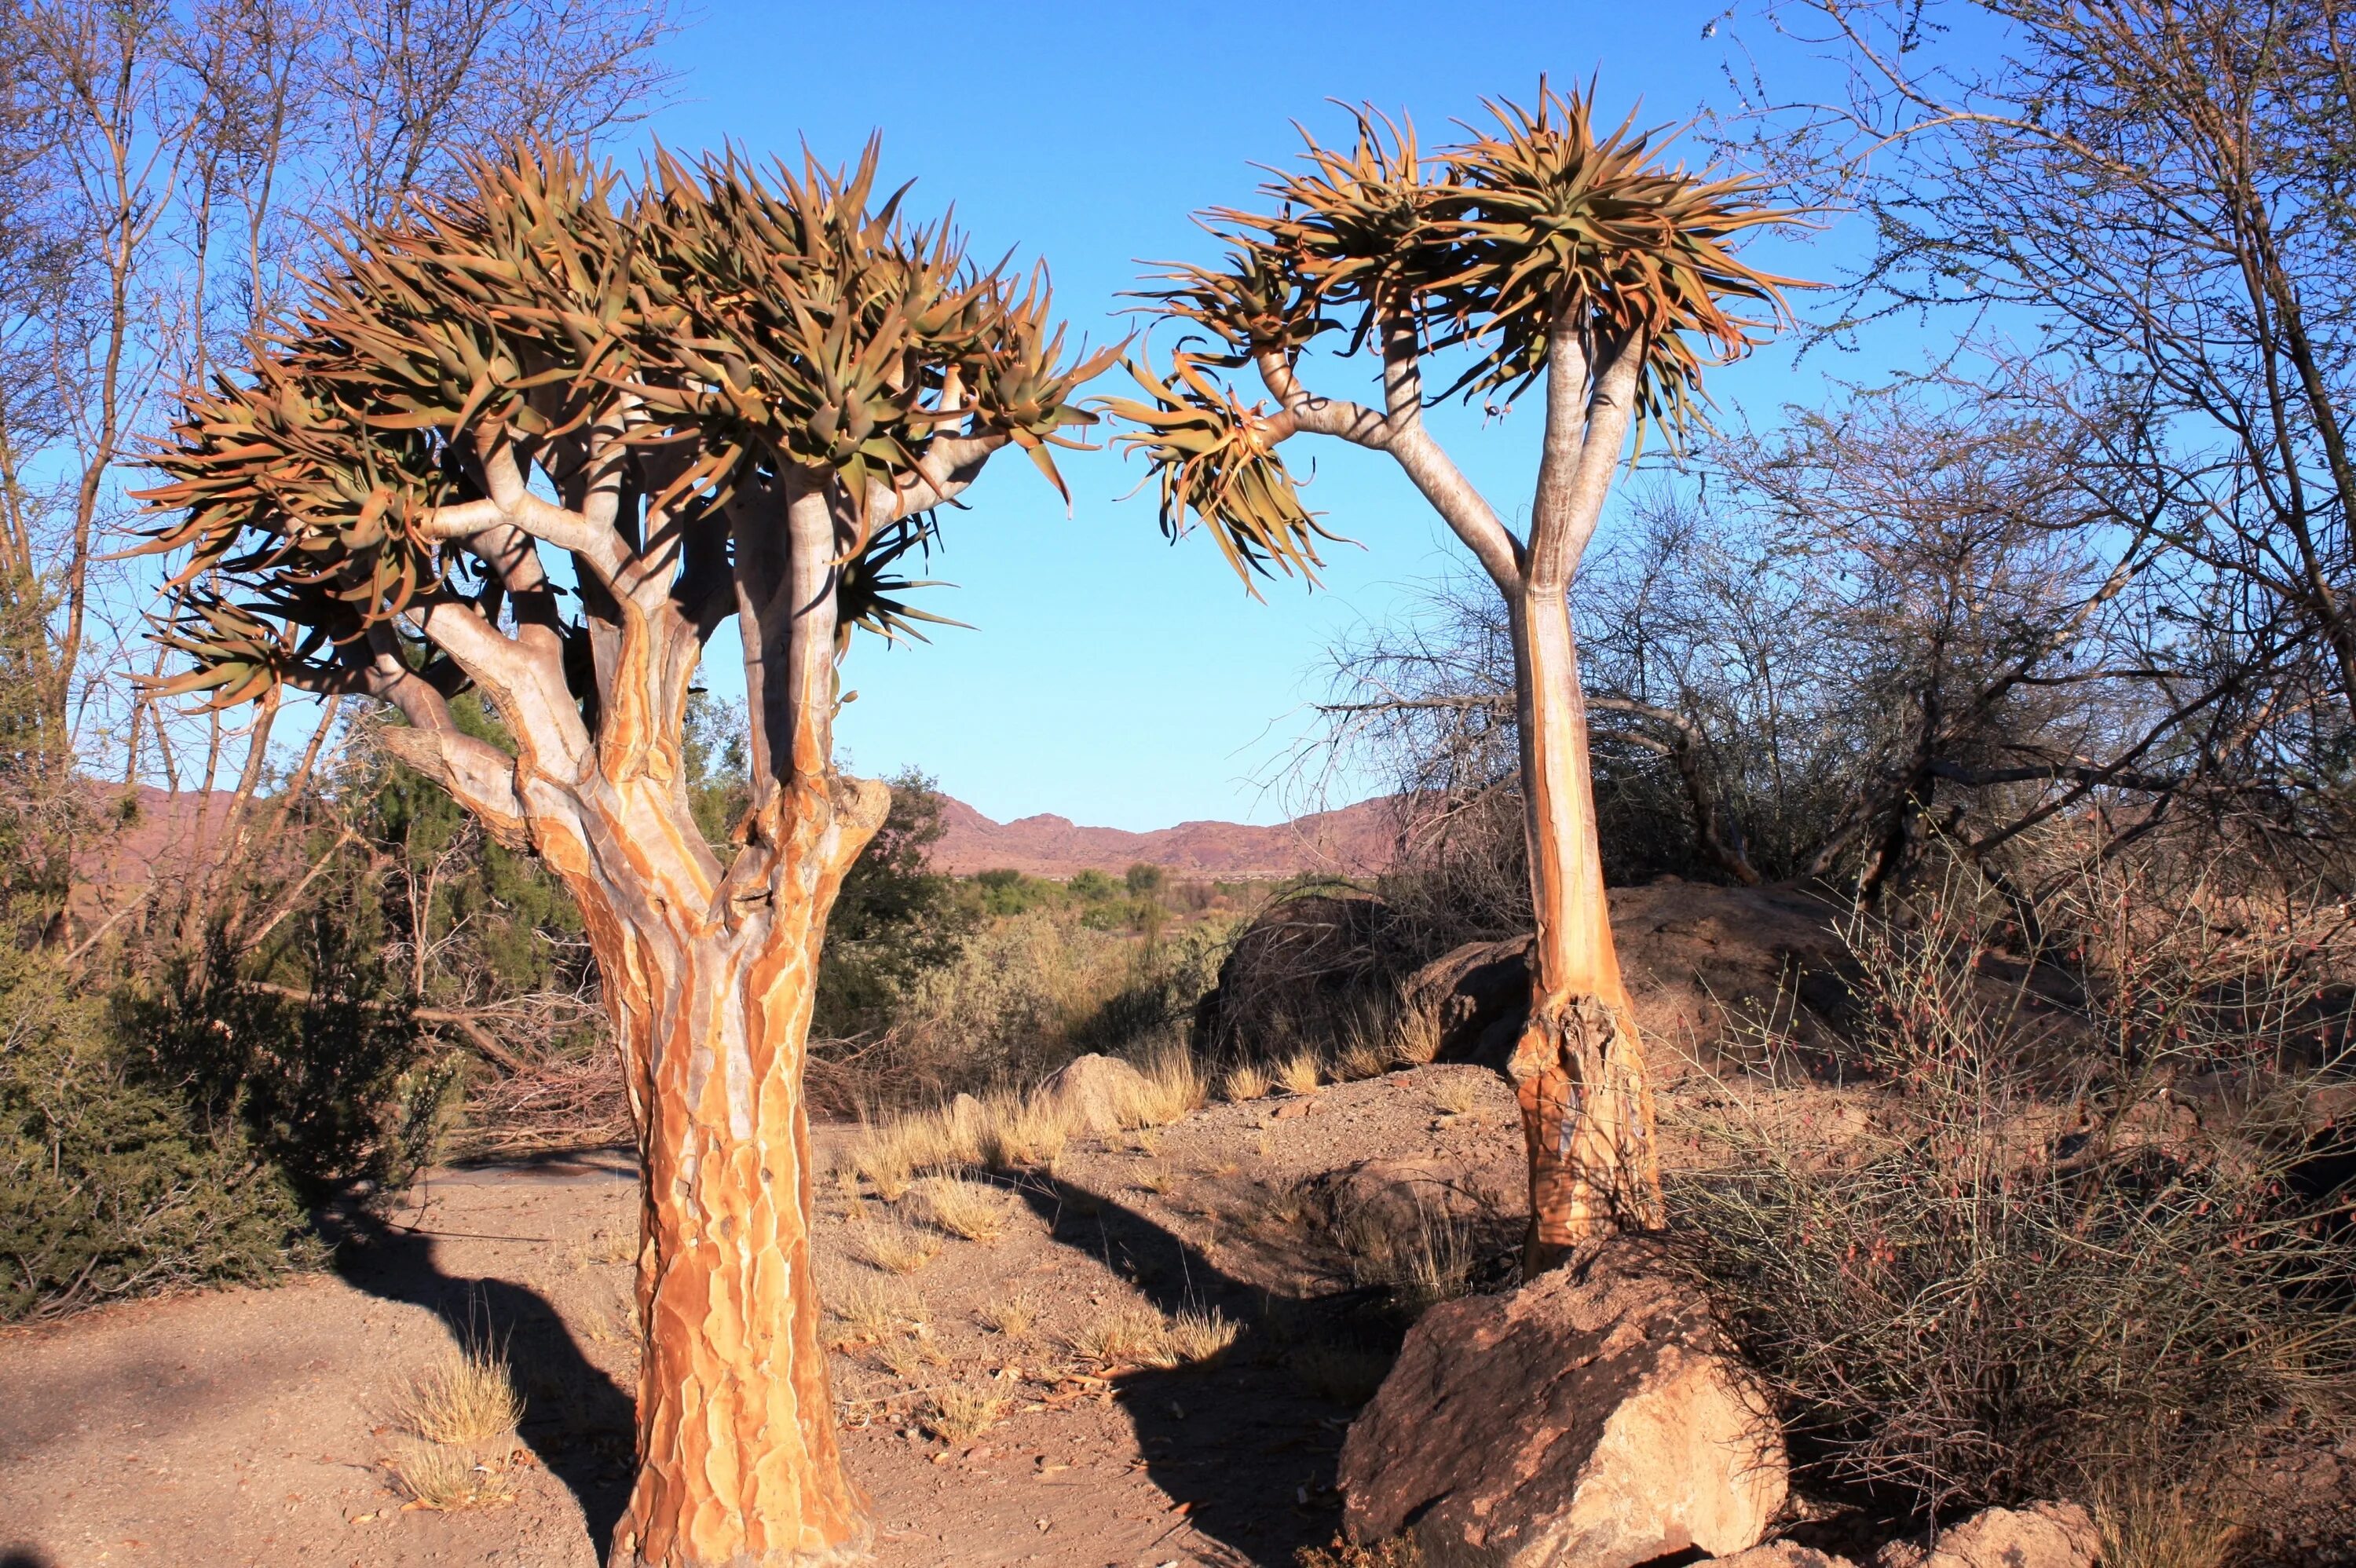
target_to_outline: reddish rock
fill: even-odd
[[[1708,1560],[1717,1568],[1857,1568],[1850,1560],[1787,1541],[1780,1541],[1759,1546],[1730,1555]]]
[[[2094,1568],[2100,1553],[2100,1536],[2084,1509],[2072,1502],[2035,1502],[2020,1509],[1991,1508],[1941,1533],[1931,1542],[1895,1542],[1884,1547],[1875,1559],[1875,1568]]]
[[[1756,1545],[1787,1493],[1784,1446],[1741,1368],[1722,1352],[1706,1305],[1689,1289],[1651,1271],[1652,1251],[1638,1240],[1609,1243],[1585,1265],[1549,1272],[1509,1296],[1464,1298],[1432,1308],[1410,1332],[1396,1367],[1348,1435],[1341,1463],[1346,1528],[1354,1541],[1375,1541],[1410,1530],[1432,1568],[1627,1568],[1694,1548],[1720,1555]]]

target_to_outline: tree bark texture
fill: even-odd
[[[852,1562],[867,1551],[864,1501],[840,1463],[812,1264],[812,1165],[801,1078],[825,923],[846,870],[883,821],[889,794],[881,784],[833,776],[787,784],[775,799],[774,873],[748,896],[716,901],[712,862],[674,780],[653,768],[625,783],[561,789],[545,780],[526,780],[519,792],[535,847],[580,900],[616,1026],[640,1149],[642,1231],[636,1284],[641,1331],[637,1484],[611,1545],[610,1568],[744,1568]],[[561,795],[561,809],[536,810],[541,795]]]
[[[1620,972],[1605,898],[1583,703],[1569,603],[1563,592],[1530,591],[1513,601],[1512,616],[1529,871],[1535,919],[1531,1011],[1509,1063],[1526,1136],[1531,1203],[1525,1272],[1552,1267],[1583,1242],[1613,1229],[1657,1227],[1663,1216],[1653,1104],[1641,1043]]]

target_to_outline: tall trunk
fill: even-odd
[[[696,830],[667,781],[590,791],[574,807],[587,842],[543,831],[541,851],[579,893],[618,1031],[640,1146],[643,1222],[637,1285],[641,1339],[637,1482],[611,1548],[611,1568],[708,1568],[839,1563],[865,1552],[864,1501],[841,1466],[812,1271],[812,1167],[801,1076],[824,923],[846,870],[881,822],[889,795],[880,785],[847,780],[787,785],[777,844],[743,851],[776,857],[776,874],[715,918],[708,864],[686,840]]]
[[[1657,1226],[1663,1214],[1652,1104],[1642,1051],[1614,950],[1601,873],[1585,715],[1568,599],[1564,592],[1530,591],[1515,596],[1511,608],[1529,871],[1536,926],[1531,962],[1533,1005],[1509,1066],[1521,1108],[1529,1168],[1531,1221],[1526,1247],[1526,1273],[1555,1265],[1580,1243],[1611,1228]]]

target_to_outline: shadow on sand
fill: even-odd
[[[350,1285],[381,1298],[423,1307],[439,1316],[461,1342],[489,1342],[506,1347],[511,1367],[530,1370],[518,1381],[526,1411],[519,1431],[545,1467],[574,1494],[601,1562],[634,1480],[635,1399],[584,1354],[553,1305],[537,1292],[509,1280],[447,1274],[435,1263],[432,1227],[412,1227],[357,1208],[326,1216],[323,1222],[336,1244],[336,1270]],[[13,1559],[0,1559],[0,1568],[19,1568]]]
[[[1339,1527],[1339,1499],[1333,1486],[1343,1436],[1354,1410],[1316,1394],[1290,1369],[1312,1339],[1336,1334],[1382,1342],[1387,1331],[1371,1317],[1365,1293],[1349,1292],[1301,1301],[1271,1296],[1212,1265],[1198,1249],[1149,1217],[1118,1202],[1053,1182],[1023,1183],[1023,1193],[1058,1243],[1098,1256],[1165,1313],[1215,1308],[1242,1328],[1227,1355],[1208,1367],[1126,1372],[1115,1380],[1113,1398],[1132,1421],[1150,1477],[1185,1511],[1185,1520],[1247,1563],[1290,1568],[1300,1547],[1327,1545]],[[1396,1351],[1396,1333],[1389,1331],[1387,1350]]]

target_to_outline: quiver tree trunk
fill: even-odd
[[[1605,899],[1583,702],[1569,605],[1562,592],[1530,591],[1512,602],[1524,802],[1535,927],[1531,961],[1532,994],[1528,1019],[1509,1062],[1526,1136],[1531,1204],[1525,1271],[1533,1273],[1559,1262],[1580,1243],[1613,1229],[1655,1227],[1663,1219],[1654,1114],[1642,1046],[1621,975]]]
[[[818,1563],[851,1560],[865,1552],[864,1503],[841,1467],[812,1265],[812,1159],[801,1079],[825,922],[846,870],[883,821],[889,793],[874,783],[835,778],[830,786],[787,790],[779,801],[776,874],[712,920],[712,888],[675,887],[673,873],[694,878],[693,823],[668,788],[582,791],[563,826],[532,821],[543,856],[573,887],[588,922],[623,1059],[641,1158],[642,1229],[637,1283],[640,1331],[637,1485],[612,1545],[611,1568]]]

